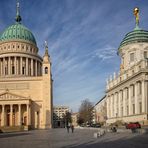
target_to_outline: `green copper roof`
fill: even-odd
[[[18,22],[14,23],[16,24],[10,26],[6,29],[0,34],[0,39],[1,41],[5,41],[17,39],[20,39],[32,42],[33,43],[36,45],[36,41],[34,36],[29,29],[28,29],[20,23]]]
[[[148,42],[148,31],[140,29],[137,25],[136,28],[132,31],[126,34],[126,35],[123,40],[120,44],[119,49],[124,46],[132,43],[144,42]]]

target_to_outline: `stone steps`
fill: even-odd
[[[23,126],[19,127],[21,126],[12,126],[8,127],[0,127],[0,131],[1,133],[10,132],[14,132],[23,131],[24,129],[24,127]]]

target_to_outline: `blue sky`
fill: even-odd
[[[21,9],[22,23],[32,31],[36,39],[39,49],[39,54],[43,55],[44,51],[44,41],[48,40],[49,50],[52,62],[52,71],[54,83],[54,105],[68,105],[74,112],[78,110],[82,100],[87,98],[94,103],[98,102],[105,93],[106,80],[114,71],[118,73],[120,62],[120,58],[116,55],[119,45],[126,33],[133,30],[135,26],[135,22],[133,14],[133,8],[137,5],[140,9],[140,27],[148,31],[148,0],[75,0],[20,0]],[[0,32],[10,25],[14,23],[16,0],[0,0]]]

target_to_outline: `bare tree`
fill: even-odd
[[[88,124],[86,123],[91,124],[93,117],[93,111],[92,113],[93,109],[93,103],[91,102],[87,99],[83,100],[80,106],[79,111],[78,124],[82,124],[83,123]]]
[[[72,123],[72,119],[71,114],[70,112],[66,112],[66,114],[63,114],[63,119],[65,123],[66,126],[71,123]]]

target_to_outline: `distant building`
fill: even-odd
[[[66,121],[64,119],[65,114],[66,116],[66,112],[70,112],[69,107],[67,106],[54,106],[53,109],[53,126],[56,127],[65,127],[65,123]]]
[[[94,107],[95,113],[95,123],[105,123],[107,118],[107,109],[106,100],[106,96],[104,96],[100,101],[96,103]]]
[[[133,31],[127,33],[125,37],[121,43],[118,49],[118,53],[121,58],[121,63],[120,70],[118,74],[114,74],[114,76],[109,79],[107,83],[107,88],[106,92],[107,94],[106,98],[107,106],[107,116],[108,118],[107,123],[109,124],[117,121],[130,122],[138,121],[142,124],[148,125],[148,31],[144,30],[139,27],[139,10],[138,12],[136,8],[134,12],[134,13],[136,17],[136,26]]]
[[[72,119],[72,123],[75,127],[78,126],[78,122],[77,124],[78,118],[78,114],[80,113],[72,113],[71,115]]]

